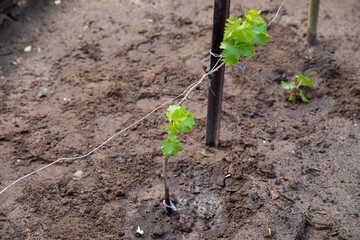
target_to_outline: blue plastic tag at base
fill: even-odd
[[[164,206],[168,208],[171,208],[172,210],[177,211],[177,209],[172,202],[171,200],[170,203],[171,205],[170,206],[166,204],[165,200],[164,199],[163,204]]]

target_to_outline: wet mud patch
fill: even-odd
[[[178,210],[168,215],[162,202],[164,197],[164,186],[162,178],[152,178],[145,180],[143,185],[135,189],[128,194],[131,198],[129,204],[134,205],[134,208],[126,213],[125,221],[127,225],[132,227],[127,231],[125,236],[130,237],[134,235],[138,226],[145,231],[145,237],[156,237],[166,238],[175,234],[179,234],[188,239],[197,239],[201,237],[214,237],[219,234],[227,223],[224,213],[223,204],[224,198],[221,193],[222,183],[218,186],[214,186],[211,182],[216,182],[215,176],[205,169],[201,169],[177,173],[171,172],[168,181],[172,201]]]

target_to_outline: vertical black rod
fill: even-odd
[[[316,42],[317,29],[318,17],[320,0],[310,0],[309,12],[308,17],[308,27],[307,38],[308,42],[310,45],[314,45]]]
[[[225,65],[216,72],[214,74],[211,81],[211,91],[209,88],[208,99],[207,128],[206,131],[206,145],[211,146],[218,146],[219,141],[220,129],[221,112],[223,92]],[[219,48],[224,36],[224,30],[226,21],[229,17],[230,5],[230,0],[214,0],[214,10],[213,25],[212,46],[211,51],[216,54],[221,54],[222,50]],[[216,64],[219,58],[211,56],[211,62],[210,64],[211,68]]]

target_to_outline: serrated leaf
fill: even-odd
[[[169,134],[168,139],[172,142],[179,143],[179,141],[176,135],[174,134]]]
[[[285,83],[287,82],[281,81],[281,85],[284,89],[288,90],[292,90],[294,87],[295,82]]]
[[[180,131],[180,125],[176,123],[177,124],[173,123],[169,123],[165,129],[166,130],[168,131],[168,134],[178,134]]]
[[[288,99],[288,101],[292,102],[293,100],[293,94],[291,93]]]
[[[240,27],[238,27],[236,31],[233,32],[233,35],[231,39],[235,40],[235,43],[239,44],[240,43],[252,43],[253,33],[252,29],[252,25],[251,23],[247,21],[243,21]]]
[[[224,37],[222,42],[220,48],[223,49],[222,55],[225,59],[225,62],[230,65],[236,65],[238,62],[240,56],[244,57],[246,56],[250,58],[254,55],[254,51],[255,49],[254,44],[262,44],[268,42],[271,37],[268,33],[265,23],[260,14],[261,12],[254,9],[250,9],[245,15],[244,21],[239,18],[233,18],[226,20],[228,21],[225,25]]]
[[[188,113],[185,108],[185,107],[182,106],[181,108],[174,111],[171,115],[171,117],[172,121],[180,123],[180,122],[184,121],[187,117],[187,113]]]
[[[181,106],[177,105],[170,105],[167,110],[167,111],[171,112],[175,112],[174,111],[181,108]]]
[[[267,27],[264,25],[259,25],[255,23],[253,23],[252,26],[252,39],[251,39],[253,43],[257,44],[261,44],[265,43],[269,41],[268,38],[272,38],[271,37],[267,32]]]
[[[298,79],[296,80],[299,81],[303,83],[307,86],[311,87],[315,87],[314,86],[311,79],[309,78],[304,77],[306,76],[300,75],[296,75],[294,76]]]
[[[179,142],[173,142],[168,139],[166,139],[161,142],[161,148],[162,152],[165,157],[170,155],[174,155],[179,151],[181,150],[181,144],[180,146]]]
[[[44,88],[40,90],[37,95],[38,97],[42,97],[46,96],[46,93],[49,92],[49,88]]]
[[[165,114],[167,118],[171,123],[172,120],[172,115],[174,111],[177,111],[175,110],[182,108],[178,105],[170,105],[168,108],[166,113]]]
[[[189,114],[185,120],[180,123],[180,125],[181,131],[185,132],[189,132],[191,131],[193,126],[195,125],[195,121],[193,116],[191,115],[193,114]]]
[[[227,38],[231,38],[234,32],[238,31],[238,29],[241,25],[242,21],[241,18],[238,18],[234,17],[236,18],[227,19],[227,23],[225,24],[226,28],[225,27],[224,38],[222,39],[226,40]]]
[[[237,45],[238,46],[240,51],[240,55],[244,57],[246,56],[250,58],[251,60],[251,57],[255,55],[254,53],[255,47],[254,48],[251,44],[247,43],[244,43]]]
[[[84,174],[85,173],[81,170],[77,170],[73,175],[72,179],[75,181],[78,181]]]
[[[252,8],[247,12],[249,13],[245,13],[245,19],[251,21],[252,21],[258,24],[266,24],[264,20],[263,19],[260,14],[261,14],[261,10],[257,11],[256,9]]]
[[[234,65],[238,63],[240,55],[240,49],[236,46],[234,44],[235,42],[230,40],[226,40],[221,43],[220,48],[223,49],[222,55],[225,59],[225,62],[230,65]]]
[[[168,112],[166,112],[166,116],[170,122],[165,129],[168,131],[168,139],[163,140],[161,143],[161,149],[164,156],[174,155],[181,150],[181,146],[176,135],[181,131],[185,132],[189,132],[194,125],[195,121],[190,112],[186,111],[185,107],[177,105],[172,105],[168,107]]]
[[[301,97],[302,101],[306,103],[310,101],[304,96],[306,95],[304,95],[302,90],[299,90],[299,94]]]

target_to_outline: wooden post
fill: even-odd
[[[213,74],[211,82],[211,89],[209,89],[208,98],[207,128],[206,131],[206,145],[211,146],[217,146],[219,142],[220,128],[221,112],[223,93],[224,78],[225,66],[222,66],[218,71]],[[224,36],[224,30],[226,21],[229,17],[230,5],[230,0],[214,0],[214,10],[213,25],[212,46],[211,51],[215,54],[221,54],[222,50],[219,48]],[[218,62],[219,58],[211,56],[210,70]]]
[[[310,45],[314,45],[316,41],[317,27],[318,17],[320,0],[310,0],[309,12],[308,19],[308,23],[307,40]]]

